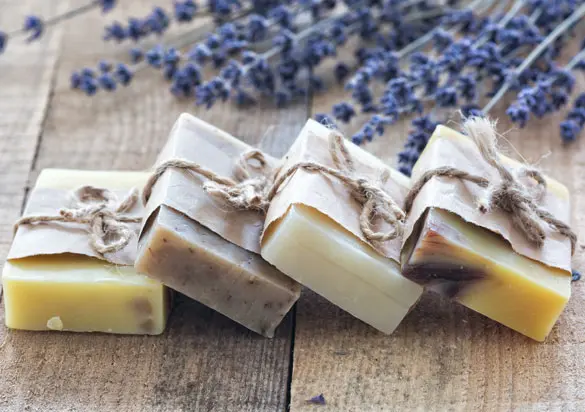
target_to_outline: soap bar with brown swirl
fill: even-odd
[[[401,254],[401,263],[404,276],[468,307],[535,340],[544,341],[556,322],[571,296],[570,241],[547,227],[548,240],[543,249],[532,246],[516,232],[508,216],[499,211],[482,215],[478,210],[478,199],[484,190],[469,182],[462,182],[454,178],[434,176],[425,186],[415,200],[408,222],[408,232]],[[492,179],[497,178],[475,153],[470,139],[446,127],[439,125],[413,172],[413,181],[429,170],[443,166],[452,167]],[[557,181],[547,178],[547,191],[543,203],[551,208],[559,219],[569,220],[569,194],[567,189]],[[512,170],[519,166],[518,162],[502,157],[503,162]]]

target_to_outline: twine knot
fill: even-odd
[[[59,209],[59,215],[34,215],[21,217],[14,225],[14,234],[21,225],[52,222],[75,223],[86,224],[90,239],[90,245],[94,251],[101,255],[120,251],[128,245],[134,233],[129,223],[140,223],[142,219],[138,217],[132,217],[124,215],[135,206],[138,199],[138,190],[134,189],[120,202],[115,194],[107,189],[90,186],[83,186],[71,192],[72,207]]]
[[[254,210],[265,212],[269,204],[265,198],[265,193],[270,182],[268,175],[271,171],[265,156],[261,151],[253,149],[241,154],[234,166],[234,175],[236,179],[222,176],[205,167],[193,162],[182,159],[171,159],[159,164],[147,182],[143,191],[142,201],[146,204],[152,192],[153,187],[158,180],[167,170],[172,168],[189,171],[208,179],[203,185],[203,189],[211,196],[238,210]],[[252,177],[252,170],[256,170],[260,174]]]
[[[546,192],[547,186],[546,180],[540,171],[525,165],[512,173],[503,163],[497,149],[497,135],[494,123],[488,119],[479,117],[467,119],[463,126],[464,131],[475,143],[483,159],[498,172],[500,178],[499,182],[494,183],[483,177],[473,175],[464,171],[449,167],[443,167],[426,171],[413,186],[406,199],[405,205],[406,211],[410,211],[415,198],[422,188],[432,177],[437,176],[456,178],[472,182],[486,189],[485,195],[478,203],[480,212],[486,213],[491,210],[498,209],[509,215],[514,226],[525,235],[528,240],[539,248],[543,246],[546,238],[546,233],[542,224],[545,223],[562,235],[570,239],[573,254],[577,243],[577,236],[567,224],[556,218],[548,211],[538,205]],[[524,182],[527,178],[536,183],[531,185]]]
[[[267,194],[267,201],[271,201],[278,191],[279,187],[298,169],[321,173],[338,179],[351,190],[351,195],[362,207],[359,218],[360,229],[367,240],[371,242],[378,241],[382,242],[394,239],[402,235],[405,217],[405,213],[387,193],[381,189],[381,185],[385,184],[390,176],[388,170],[383,170],[378,178],[378,183],[361,177],[357,177],[354,162],[345,144],[342,136],[336,133],[331,133],[329,137],[329,149],[335,168],[328,167],[312,162],[301,162],[294,165],[276,179]],[[378,232],[373,229],[378,217],[387,222],[392,227],[386,232]]]
[[[153,187],[158,180],[168,169],[172,168],[189,171],[208,179],[203,184],[203,188],[208,195],[238,210],[253,210],[266,213],[271,202],[287,179],[300,169],[322,173],[338,179],[351,190],[352,197],[363,207],[360,216],[360,228],[367,241],[387,241],[402,235],[405,213],[387,193],[379,187],[389,179],[389,172],[385,169],[380,175],[377,182],[355,176],[354,162],[345,145],[342,135],[332,133],[329,138],[329,150],[336,168],[331,168],[312,162],[298,162],[281,174],[279,169],[271,170],[265,156],[261,151],[253,149],[243,153],[234,166],[235,179],[221,176],[209,169],[194,162],[182,159],[170,159],[158,165],[145,186],[142,199],[145,204],[151,196]],[[392,229],[386,232],[376,232],[373,228],[378,217],[391,225]]]

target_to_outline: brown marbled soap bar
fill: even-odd
[[[159,280],[170,287],[202,303],[256,332],[269,337],[273,337],[275,329],[300,295],[300,285],[263,260],[259,254],[259,238],[263,225],[264,215],[253,211],[230,210],[227,206],[217,203],[201,188],[206,180],[195,174],[177,169],[168,169],[156,183],[146,208],[148,217],[140,235],[137,258],[135,264],[137,270]],[[182,158],[203,166],[222,176],[232,176],[234,162],[240,154],[250,149],[248,145],[220,130],[192,116],[183,114],[175,124],[167,145],[159,157],[159,163],[168,159]]]
[[[257,255],[225,240],[217,234],[173,209],[162,205],[141,236],[136,268],[178,291],[227,316],[250,329],[265,336],[272,337],[276,328],[299,296],[299,286]]]

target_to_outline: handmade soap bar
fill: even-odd
[[[262,256],[292,278],[305,285],[356,317],[385,333],[392,333],[422,293],[422,287],[402,276],[398,262],[400,240],[396,239],[373,245],[364,239],[359,226],[360,206],[352,196],[349,189],[334,178],[326,176],[318,172],[298,169],[282,187],[269,208],[262,244]],[[309,120],[291,149],[282,170],[286,170],[299,162],[310,161],[332,167],[328,144],[330,130],[316,122]],[[381,187],[400,204],[403,200],[409,185],[408,179],[386,166],[378,159],[348,142],[347,147],[352,157],[357,174],[375,182],[382,170],[390,172],[390,179]]]
[[[252,330],[265,336],[272,337],[275,329],[300,295],[300,285],[284,275],[259,256],[259,239],[264,217],[260,212],[245,210],[234,210],[214,200],[202,189],[206,179],[195,173],[175,168],[168,168],[156,183],[147,204],[148,218],[141,233],[137,260],[135,265],[138,270],[161,281],[176,290],[212,308]],[[206,123],[184,113],[176,123],[171,133],[169,141],[159,158],[159,165],[170,159],[181,158],[205,167],[222,176],[232,177],[234,163],[241,154],[251,149],[248,145]],[[269,166],[273,166],[276,160],[266,157]]]
[[[83,332],[102,332],[132,334],[161,334],[165,327],[169,305],[168,291],[161,283],[136,272],[132,266],[113,263],[84,254],[83,248],[76,250],[73,243],[87,244],[87,234],[84,228],[76,228],[56,223],[20,226],[2,274],[6,324],[9,328],[32,330],[57,330]],[[41,173],[31,194],[31,200],[25,214],[38,212],[44,208],[47,214],[59,212],[51,209],[68,206],[53,203],[53,196],[63,194],[82,185],[90,185],[124,193],[133,187],[141,187],[149,176],[145,173],[125,172],[106,172],[47,169]],[[43,243],[38,250],[26,240],[32,237]],[[64,230],[60,237],[55,238],[51,225],[62,225],[57,230]],[[135,240],[129,248],[137,248]],[[125,260],[126,256],[120,255],[117,259]],[[70,239],[62,242],[63,236]],[[141,208],[137,205],[137,213]]]
[[[543,248],[538,248],[526,241],[525,236],[514,228],[508,215],[496,210],[483,214],[477,210],[477,203],[483,189],[472,183],[462,183],[457,178],[433,177],[416,198],[407,224],[411,231],[402,253],[403,275],[535,340],[543,341],[549,333],[570,298],[570,241],[547,228],[547,239]],[[443,166],[453,166],[492,180],[499,179],[480,156],[475,145],[470,139],[450,129],[438,127],[413,171],[413,181],[428,170]],[[569,217],[569,195],[566,187],[547,177],[547,192],[542,202],[559,219],[567,221]],[[518,162],[502,157],[503,162],[512,170],[520,166]]]

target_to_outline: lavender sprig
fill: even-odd
[[[490,101],[480,110],[477,104],[462,108],[469,114],[476,115],[486,115],[510,89],[513,89],[521,77],[539,57],[544,58],[543,53],[551,44],[585,15],[585,4],[574,10],[562,23],[548,34],[534,50],[516,64],[516,59],[511,58],[510,63],[515,65],[513,69],[505,69],[498,77],[501,81]],[[425,146],[432,131],[425,130],[419,126],[415,126],[415,131],[408,137],[405,149],[399,156],[399,169],[405,174],[410,175],[413,166]],[[549,79],[552,94],[557,97],[556,104],[560,105],[559,90],[566,94],[572,87],[572,77],[564,70],[555,70],[554,80]],[[545,111],[542,106],[543,98],[534,94],[530,96],[535,111]],[[565,126],[565,133],[575,132],[576,128],[573,124]],[[572,61],[571,65],[577,65],[582,60],[583,56],[577,55]],[[578,117],[575,113],[571,120],[579,124]],[[531,95],[526,90],[524,94]]]
[[[100,9],[102,13],[106,13],[112,10],[116,6],[117,0],[94,0],[87,4],[75,8],[64,13],[45,20],[38,16],[34,15],[26,16],[24,23],[22,28],[11,32],[6,32],[0,31],[0,55],[4,52],[8,43],[9,39],[21,36],[27,36],[26,41],[31,42],[40,39],[48,27],[55,25],[59,23],[84,14],[95,9]]]

